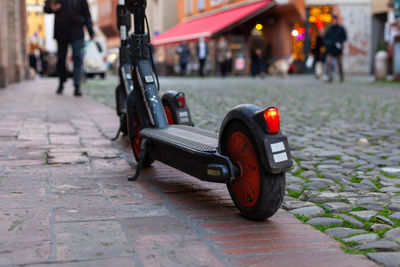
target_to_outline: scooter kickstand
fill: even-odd
[[[121,126],[120,126],[117,133],[115,137],[111,139],[111,141],[115,141],[119,138],[121,131]]]
[[[139,161],[137,165],[135,175],[131,177],[128,178],[128,181],[136,181],[140,174],[144,161],[145,158],[147,154],[147,146],[149,142],[148,140],[144,139],[143,139],[141,143],[141,151],[139,155]]]

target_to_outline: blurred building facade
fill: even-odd
[[[26,11],[25,0],[0,0],[0,88],[5,87],[11,83],[18,82],[26,78],[28,75],[26,43]]]
[[[151,36],[154,37],[177,24],[178,21],[176,5],[178,0],[147,0],[147,15],[151,32]],[[118,0],[97,0],[98,18],[98,26],[107,39],[107,44],[109,48],[117,48],[120,44],[120,36],[116,24],[116,7],[118,3]]]
[[[228,40],[232,54],[232,59],[230,66],[233,72],[237,74],[249,72],[251,62],[250,55],[255,45],[262,50],[262,56],[266,65],[277,59],[290,57],[292,53],[291,31],[294,23],[300,21],[304,23],[305,17],[305,0],[185,0],[178,0],[177,4],[179,25],[155,39],[154,44],[157,48],[156,62],[168,64],[168,69],[176,68],[176,66],[171,66],[172,62],[176,62],[175,48],[180,42],[188,41],[193,57],[193,66],[196,70],[196,44],[200,35],[188,25],[202,21],[207,22],[210,17],[218,24],[224,24],[224,18],[230,15],[238,17],[225,27],[217,30],[210,24],[209,34],[204,34],[209,30],[205,27],[201,35],[206,38],[210,52],[208,57],[210,73],[218,73],[218,64],[216,60],[217,46],[217,41],[222,35]],[[256,6],[260,9],[251,9]],[[217,21],[219,16],[221,21]]]

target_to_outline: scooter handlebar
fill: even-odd
[[[147,0],[125,0],[125,3],[128,10],[132,13],[136,12],[141,9],[145,10],[147,5]]]

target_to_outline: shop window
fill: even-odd
[[[198,11],[203,11],[205,8],[205,0],[197,0],[197,7]]]
[[[186,15],[188,15],[192,14],[193,10],[193,4],[192,6],[193,0],[185,0],[185,11]]]

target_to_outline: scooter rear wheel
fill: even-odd
[[[139,118],[136,109],[133,109],[133,133],[134,137],[131,141],[132,148],[133,152],[136,162],[139,162],[139,157],[141,150],[141,143],[142,139],[140,135],[141,127],[140,128]],[[143,162],[143,167],[149,167],[154,161],[155,160],[148,156],[147,154]]]
[[[262,163],[261,157],[253,137],[247,127],[242,122],[236,121],[229,125],[224,135],[222,146],[222,153],[230,158],[233,164],[239,167],[240,171],[240,175],[236,177],[233,182],[227,184],[230,195],[235,205],[244,216],[252,220],[262,221],[275,214],[282,203],[285,191],[285,173],[276,174],[268,173]]]

